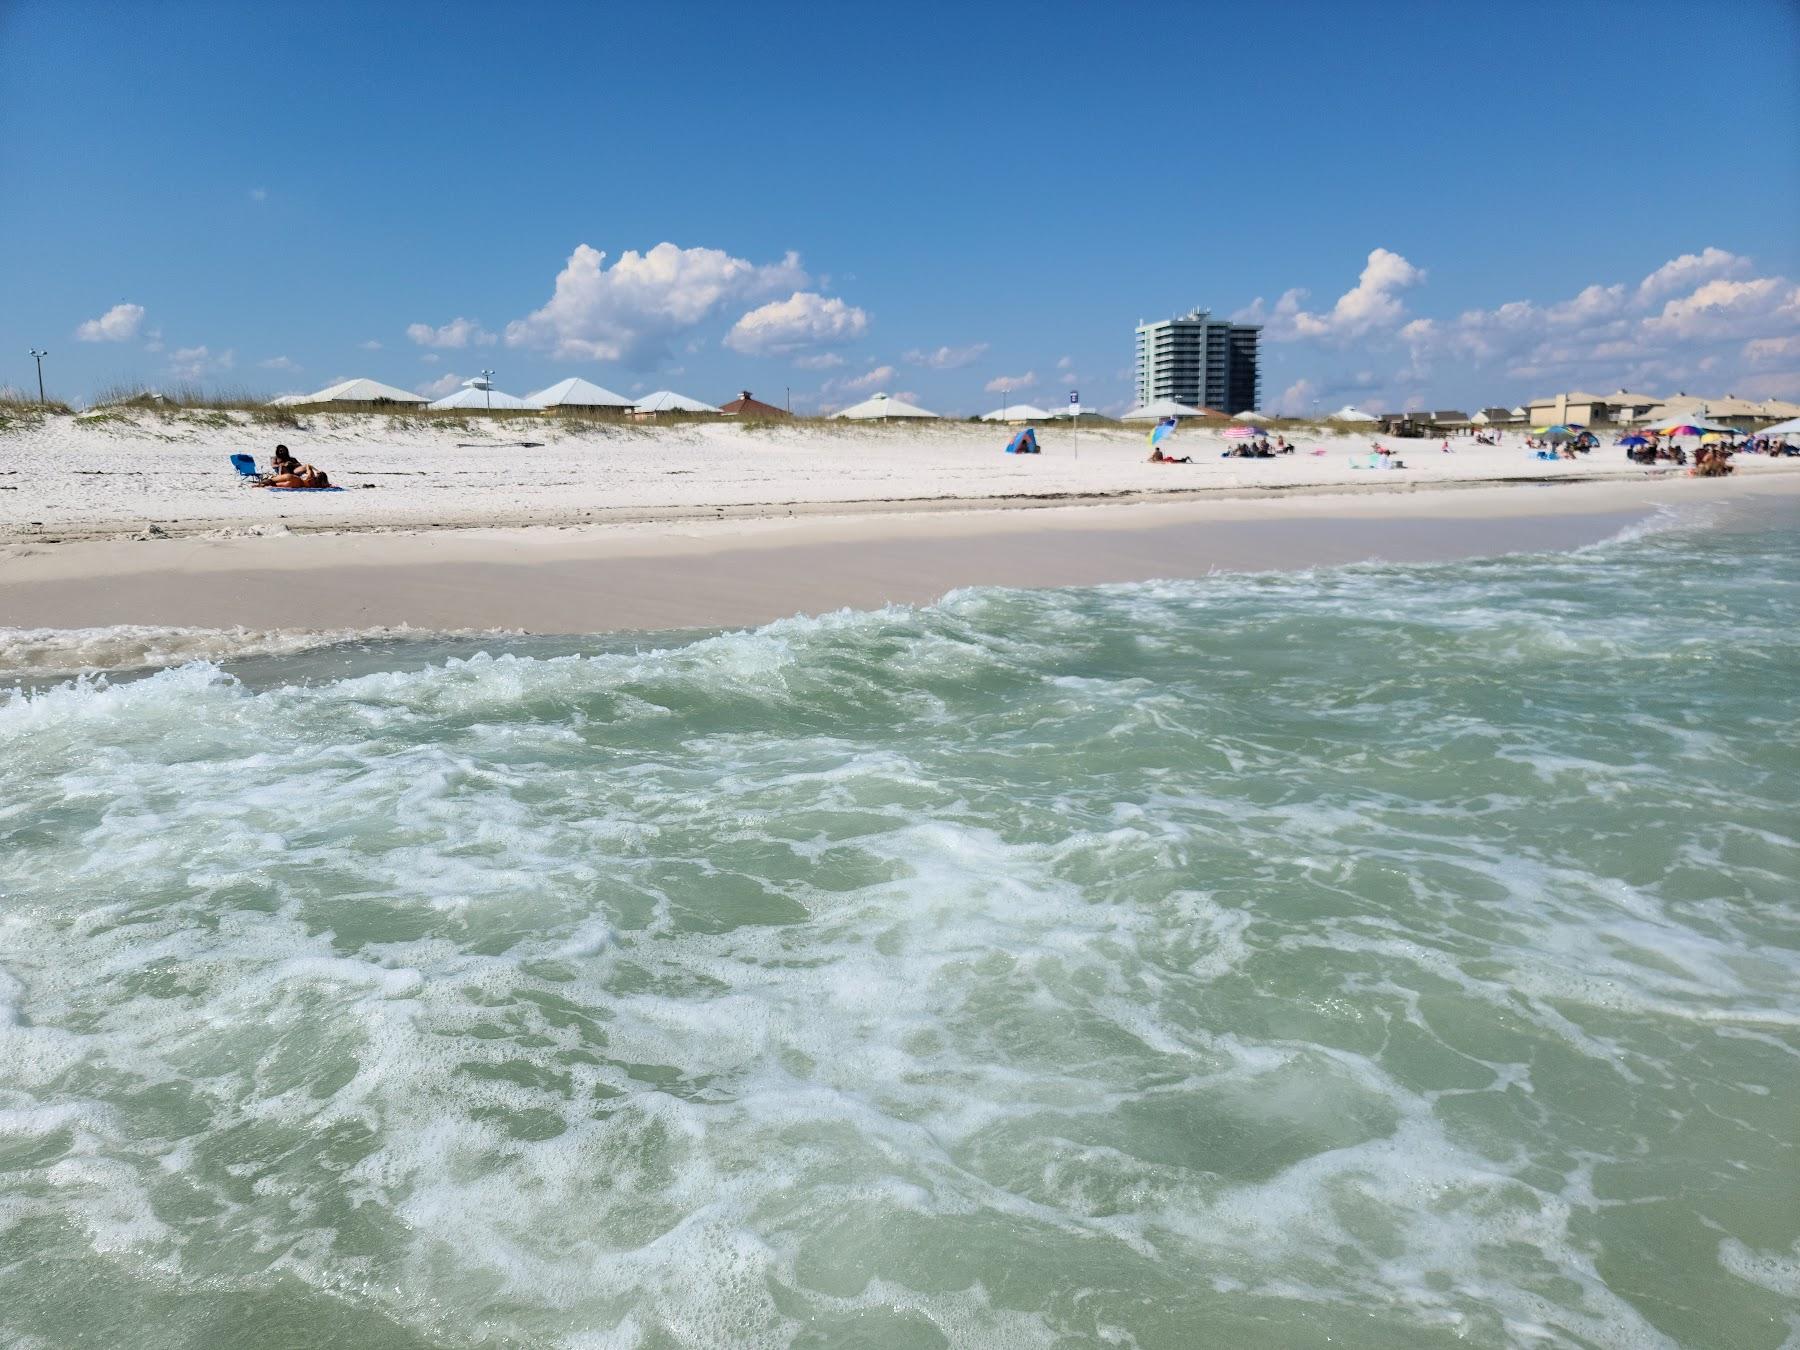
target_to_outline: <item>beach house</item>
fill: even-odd
[[[1557,424],[1585,426],[1597,423],[1628,423],[1640,420],[1664,402],[1660,397],[1621,389],[1609,395],[1598,395],[1577,391],[1568,392],[1531,400],[1527,405],[1527,419],[1533,426]]]
[[[772,418],[787,417],[791,415],[786,409],[755,399],[749,390],[742,390],[738,398],[721,405],[720,412],[725,416],[745,418]]]

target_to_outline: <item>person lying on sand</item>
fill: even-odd
[[[280,472],[272,475],[267,483],[260,485],[290,489],[323,489],[331,486],[328,476],[322,471],[309,464],[300,464],[292,472]]]
[[[1159,447],[1152,450],[1148,461],[1152,463],[1181,463],[1185,464],[1194,462],[1191,456],[1177,457],[1165,455]]]

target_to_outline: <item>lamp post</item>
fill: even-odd
[[[484,369],[481,373],[485,386],[487,410],[491,412],[492,381],[495,371]]]
[[[45,403],[45,398],[42,371],[42,360],[49,354],[47,350],[31,349],[29,353],[36,363],[37,379],[39,391],[39,404]]]

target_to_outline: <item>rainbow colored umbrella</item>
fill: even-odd
[[[1578,425],[1564,424],[1555,424],[1534,429],[1534,434],[1552,439],[1571,439],[1583,433],[1584,428]]]
[[[1698,419],[1680,420],[1648,429],[1668,436],[1699,436],[1710,432],[1729,433],[1732,429],[1728,427]]]

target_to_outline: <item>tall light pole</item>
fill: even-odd
[[[491,370],[483,370],[481,374],[485,385],[486,395],[487,410],[491,412],[492,380],[495,372]]]
[[[39,393],[39,404],[45,403],[45,398],[42,371],[42,361],[49,353],[45,350],[31,349],[30,354],[36,362],[37,378]]]

